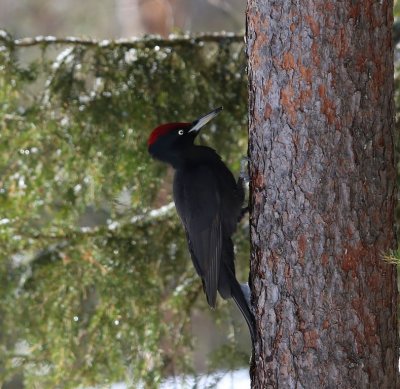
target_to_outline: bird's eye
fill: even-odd
[[[180,135],[183,135],[184,133],[184,129],[183,131],[182,129],[178,131],[179,136]]]

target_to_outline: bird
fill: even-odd
[[[234,251],[232,236],[242,215],[242,206],[244,199],[243,179],[236,181],[232,173],[215,150],[207,146],[194,144],[194,142],[201,129],[221,112],[223,107],[219,107],[191,122],[176,122],[163,124],[153,129],[148,139],[148,152],[155,159],[171,165],[174,169],[173,190],[173,197],[176,209],[185,230],[189,250],[194,267],[201,280],[208,304],[212,308],[216,307],[217,291],[223,299],[233,299],[244,317],[248,326],[252,342],[254,345],[255,333],[255,319],[250,307],[250,290],[247,284],[239,284],[235,274]]]

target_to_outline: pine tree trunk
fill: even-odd
[[[396,268],[382,260],[382,255],[395,247],[394,223],[395,173],[393,146],[394,103],[393,92],[392,1],[355,0],[351,1],[291,0],[248,0],[247,29],[250,106],[249,144],[251,188],[251,278],[258,335],[252,372],[252,388],[337,388],[398,388],[398,353]]]

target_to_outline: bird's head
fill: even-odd
[[[174,165],[177,158],[180,159],[183,153],[188,150],[193,143],[200,130],[222,110],[222,106],[191,122],[180,122],[163,124],[157,127],[152,131],[148,140],[148,152],[155,158],[170,163]]]

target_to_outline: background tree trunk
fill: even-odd
[[[396,388],[398,358],[396,269],[382,260],[382,254],[395,247],[394,216],[395,167],[393,153],[393,88],[392,1],[357,0],[344,2],[340,1],[305,0],[293,1],[248,0],[247,33],[249,63],[250,123],[251,226],[252,258],[251,278],[258,333],[252,377],[253,388]]]

